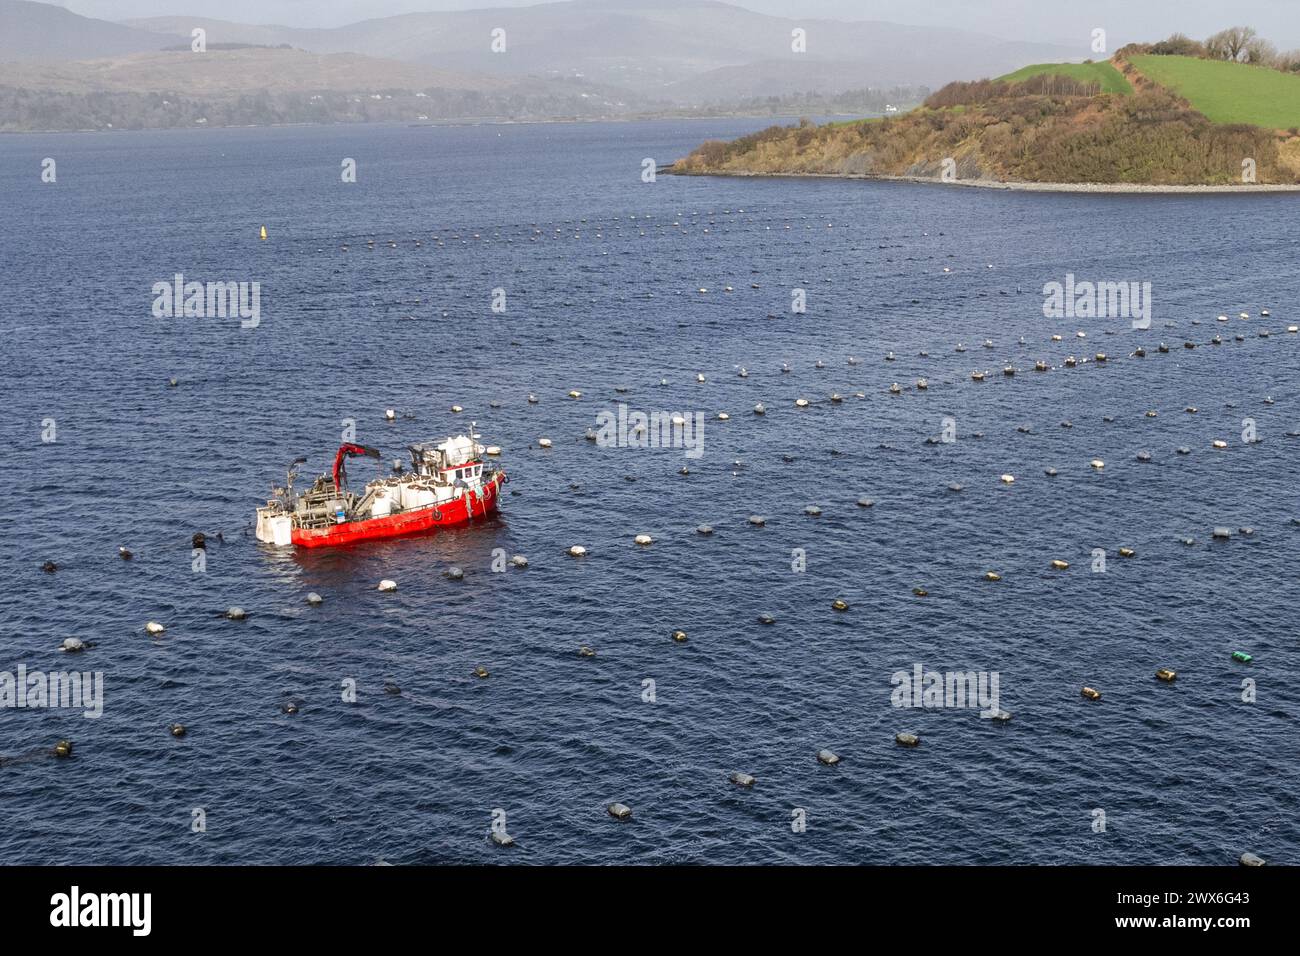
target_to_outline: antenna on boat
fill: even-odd
[[[301,456],[292,461],[287,471],[287,476],[285,494],[285,498],[291,504],[293,500],[293,486],[297,473],[298,466],[306,462],[308,458]]]

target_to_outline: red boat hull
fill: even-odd
[[[291,540],[294,545],[310,548],[347,545],[360,541],[395,537],[428,531],[438,527],[458,525],[487,515],[496,510],[503,477],[499,474],[493,480],[484,484],[481,493],[467,492],[459,499],[437,506],[432,506],[388,516],[343,523],[320,529],[291,529]]]

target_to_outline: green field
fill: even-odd
[[[1038,75],[1061,75],[1081,82],[1099,84],[1103,93],[1131,94],[1132,89],[1127,80],[1117,69],[1108,62],[1095,62],[1093,63],[1072,63],[1038,64],[1025,67],[997,79],[1008,82],[1020,82]]]
[[[1194,109],[1216,123],[1246,123],[1267,128],[1286,129],[1300,125],[1300,75],[1245,64],[1177,56],[1140,55],[1131,57],[1132,64],[1149,79],[1171,90],[1188,101]]]

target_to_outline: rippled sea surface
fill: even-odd
[[[606,125],[221,130],[0,138],[0,317],[7,500],[1,528],[0,671],[83,669],[104,673],[103,718],[68,710],[0,709],[0,756],[30,757],[0,766],[0,858],[17,863],[1232,863],[1245,849],[1282,863],[1300,859],[1297,602],[1300,363],[1300,197],[1047,195],[852,181],[676,178],[641,182],[642,159],[670,162],[704,139],[749,132],[757,120]],[[499,518],[459,530],[332,551],[270,550],[252,537],[252,512],[298,454],[313,474],[327,468],[346,418],[391,460],[409,443],[477,428],[511,476]],[[981,719],[976,709],[895,709],[890,675],[914,668],[996,672],[1008,724]],[[1066,277],[1152,282],[1152,328],[1113,318],[1044,319],[1042,287]],[[597,448],[583,434],[621,400],[633,410],[705,415],[703,456],[672,449]],[[179,272],[196,281],[260,281],[262,321],[152,317],[152,285]],[[527,555],[528,569],[492,572],[493,549]],[[518,845],[502,850],[488,839],[498,807]],[[190,536],[209,535],[205,571],[193,571]],[[81,656],[57,651],[70,635],[95,643]],[[71,760],[43,755],[61,737],[75,741]],[[57,160],[57,184],[40,183],[42,158]],[[627,823],[605,813],[613,800],[633,807]],[[807,313],[790,313],[794,288],[806,289]],[[339,180],[346,157],[358,161],[356,184]],[[375,475],[375,462],[356,461],[353,482]],[[922,736],[915,750],[895,745],[899,730]],[[733,770],[754,775],[752,790],[727,782]]]

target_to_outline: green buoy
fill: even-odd
[[[1231,656],[1236,661],[1244,663],[1248,663],[1253,660],[1252,655],[1241,651],[1234,651]]]

